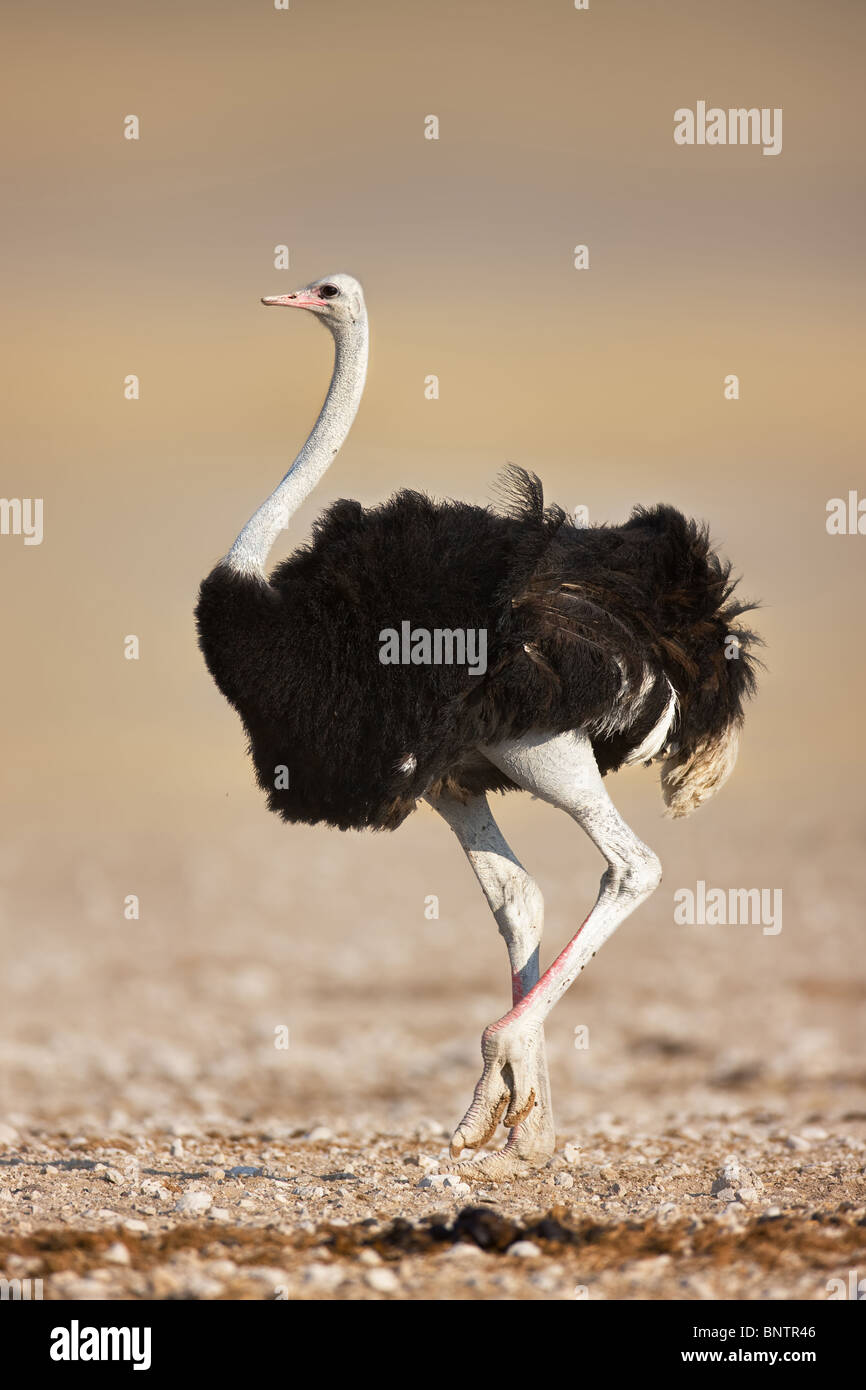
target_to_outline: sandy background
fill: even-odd
[[[852,3],[600,4],[581,14],[562,4],[297,4],[287,14],[231,3],[20,7],[5,18],[13,62],[1,95],[10,129],[5,227],[4,496],[45,498],[44,544],[2,536],[4,716],[0,1041],[0,1232],[13,1262],[39,1229],[68,1228],[76,1257],[57,1274],[91,1281],[91,1296],[273,1296],[274,1275],[240,1287],[227,1272],[159,1283],[175,1254],[134,1250],[128,1266],[81,1254],[85,1234],[143,1221],[123,1238],[147,1246],[183,1221],[178,1191],[210,1185],[218,1227],[276,1231],[290,1251],[255,1255],[299,1297],[572,1297],[576,1281],[602,1297],[824,1297],[825,1256],[796,1242],[813,1210],[857,1228],[866,1159],[861,855],[863,815],[862,537],[827,535],[825,503],[862,486],[862,8]],[[549,1174],[488,1197],[416,1186],[472,1094],[480,1031],[507,1003],[506,955],[457,844],[426,809],[390,838],[284,827],[266,814],[244,758],[241,730],[204,672],[191,629],[196,586],[301,445],[327,386],[329,343],[310,323],[264,313],[257,300],[342,268],[364,281],[374,340],[367,395],[347,446],[284,543],[301,541],[317,511],[342,494],[373,503],[403,484],[483,502],[506,458],[537,470],[551,500],[619,520],[634,502],[666,500],[705,518],[757,597],[768,665],[732,784],[691,822],[664,822],[655,773],[627,772],[611,785],[620,809],[665,864],[664,886],[611,943],[550,1021],[548,1042],[561,1149]],[[523,1221],[564,1201],[571,1221],[595,1212],[615,1234],[595,1286],[578,1256],[531,1275],[516,1257],[467,1276],[403,1253],[396,1287],[374,1287],[355,1254],[335,1255],[344,1277],[306,1276],[310,1255],[294,1246],[331,1222],[454,1213],[472,1199]],[[515,797],[500,804],[502,828],[546,892],[548,957],[563,944],[594,896],[601,863],[568,820]],[[784,108],[784,150],[676,148],[672,112],[699,101]],[[784,928],[677,926],[672,894],[702,879],[711,886],[781,888]],[[753,1231],[775,1210],[792,1223],[774,1266],[746,1250],[687,1269],[688,1222]],[[616,1235],[626,1219],[679,1225],[668,1263],[632,1276]],[[728,1154],[738,1155],[749,1200],[720,1201],[710,1190]],[[363,1186],[332,1199],[324,1174],[352,1169]],[[140,1166],[98,1196],[122,1153]],[[572,247],[589,243],[591,270],[572,270]],[[148,1170],[179,1185],[142,1195]],[[741,400],[722,398],[726,373],[740,375]],[[140,141],[122,139],[124,115],[140,117]],[[126,374],[140,375],[141,400],[123,400]],[[272,268],[276,244],[290,245],[291,269]],[[440,116],[440,141],[422,139],[427,114]],[[123,660],[126,635],[140,637],[141,660]],[[124,920],[126,895],[140,896],[140,920]],[[427,374],[440,376],[440,400],[424,400]],[[590,1049],[573,1048],[575,1026],[589,1027]],[[289,1050],[273,1048],[276,1026],[290,1028]],[[439,895],[439,920],[424,918],[427,895]]]

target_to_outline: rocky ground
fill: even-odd
[[[448,1176],[447,1151],[435,1125],[422,1126],[413,1136],[336,1134],[320,1126],[301,1138],[263,1130],[225,1135],[179,1125],[176,1133],[101,1136],[40,1133],[17,1139],[4,1127],[0,1185],[0,1264],[7,1278],[40,1279],[47,1299],[701,1299],[731,1296],[755,1299],[827,1299],[834,1277],[848,1286],[850,1269],[866,1265],[866,1117],[786,1132],[770,1115],[755,1114],[731,1124],[715,1120],[630,1137],[613,1121],[563,1149],[538,1178],[491,1187]]]
[[[334,836],[296,828],[289,856],[285,829],[266,819],[200,836],[51,844],[27,839],[5,849],[0,1134],[0,1275],[41,1281],[45,1299],[827,1299],[833,1279],[866,1278],[866,1075],[862,1062],[864,985],[854,832],[822,843],[813,826],[788,819],[784,835],[747,809],[737,821],[657,827],[667,880],[640,918],[624,926],[552,1017],[547,1033],[559,1140],[551,1165],[530,1178],[498,1185],[449,1177],[448,1128],[459,1120],[479,1071],[478,1036],[508,997],[505,955],[459,852],[427,812],[392,837]],[[598,864],[565,822],[530,804],[506,829],[546,889],[551,954],[597,884]],[[696,879],[783,887],[784,927],[766,934],[760,925],[680,926],[673,920],[673,890]],[[123,917],[127,894],[139,896],[140,918]]]

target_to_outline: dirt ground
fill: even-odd
[[[866,1277],[866,1070],[862,1058],[864,980],[856,816],[830,837],[815,810],[770,814],[761,796],[742,795],[675,826],[660,819],[653,777],[620,779],[619,806],[663,858],[666,880],[652,900],[616,935],[550,1018],[547,1033],[559,1143],[549,1168],[508,1185],[449,1179],[448,1134],[463,1113],[479,1071],[479,1032],[507,1007],[506,953],[470,873],[445,827],[424,809],[394,836],[343,836],[228,811],[206,831],[51,838],[10,836],[3,852],[3,964],[0,1133],[0,1274],[41,1280],[45,1299],[827,1299],[829,1280]],[[566,819],[525,798],[496,805],[509,840],[546,890],[548,960],[594,898],[601,863]],[[782,888],[783,924],[681,925],[674,918],[674,892],[701,879],[712,885]],[[139,898],[139,918],[123,916],[129,894]]]

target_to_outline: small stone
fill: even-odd
[[[147,1223],[141,1220],[133,1218],[128,1218],[123,1223],[124,1229],[131,1233],[145,1233],[148,1229]]]
[[[539,1257],[542,1253],[541,1248],[533,1242],[528,1240],[519,1240],[507,1248],[506,1254],[525,1259],[530,1259]]]
[[[11,1125],[4,1123],[0,1123],[0,1146],[14,1146],[18,1144],[19,1140],[19,1135],[17,1130]]]
[[[162,1202],[168,1202],[171,1198],[172,1194],[166,1187],[157,1180],[153,1179],[145,1179],[141,1184],[140,1191],[143,1196],[148,1197],[152,1197]]]
[[[150,1276],[150,1287],[154,1298],[160,1300],[168,1298],[173,1298],[180,1294],[183,1286],[178,1272],[167,1265],[162,1265],[154,1268]]]
[[[358,1258],[360,1263],[369,1266],[377,1266],[382,1263],[381,1258],[377,1252],[371,1248],[364,1248],[360,1253]]]
[[[264,1169],[253,1166],[238,1165],[231,1168],[223,1176],[237,1177],[260,1176],[264,1176]]]
[[[728,1159],[723,1166],[719,1169],[711,1187],[711,1195],[719,1195],[730,1189],[734,1189],[742,1183],[743,1175],[739,1163],[734,1159]]]
[[[558,1173],[554,1179],[554,1184],[559,1187],[569,1189],[574,1187],[574,1179],[569,1173]]]
[[[186,1274],[183,1279],[182,1288],[183,1297],[199,1300],[212,1300],[218,1297],[223,1291],[223,1286],[219,1281],[209,1278],[202,1272],[195,1270]]]
[[[731,1187],[726,1187],[716,1190],[713,1194],[722,1202],[735,1202],[737,1195],[736,1190]]]
[[[344,1273],[340,1267],[317,1262],[313,1262],[304,1269],[304,1281],[313,1287],[323,1290],[333,1290],[343,1281]]]
[[[744,1187],[737,1190],[736,1195],[739,1200],[746,1203],[758,1200],[759,1195],[758,1190],[754,1187]]]
[[[808,1141],[815,1142],[821,1142],[826,1141],[829,1137],[827,1131],[820,1127],[815,1125],[804,1125],[800,1131],[800,1136]]]
[[[212,1206],[209,1211],[208,1215],[213,1219],[221,1222],[225,1222],[229,1220],[230,1214],[229,1209],[222,1207]]]
[[[316,1126],[307,1133],[304,1137],[311,1142],[330,1142],[334,1140],[335,1136],[332,1130],[325,1126]]]
[[[470,1192],[469,1184],[462,1180],[459,1175],[448,1173],[430,1173],[421,1178],[416,1186],[423,1189],[447,1190],[462,1194]]]
[[[104,1174],[104,1180],[115,1185],[121,1185],[125,1180],[124,1175],[118,1170],[114,1168],[108,1168]]]
[[[212,1195],[205,1191],[197,1190],[185,1192],[178,1200],[175,1206],[175,1210],[182,1215],[195,1216],[204,1214],[211,1208],[213,1201]]]
[[[717,1223],[723,1227],[730,1227],[739,1229],[748,1217],[748,1211],[744,1204],[735,1201],[727,1204],[714,1218]]]
[[[108,1263],[119,1265],[129,1265],[131,1261],[129,1250],[123,1243],[118,1241],[113,1243],[105,1252],[103,1257]]]
[[[216,1166],[210,1166],[205,1169],[206,1176],[211,1180],[216,1181],[220,1181],[224,1180],[226,1176],[226,1172],[223,1168]]]
[[[182,1139],[178,1138],[173,1140],[170,1146],[170,1153],[172,1157],[178,1158],[184,1156],[184,1148]]]
[[[567,1163],[572,1165],[580,1162],[581,1151],[580,1146],[574,1143],[570,1142],[565,1145],[563,1153],[564,1158]]]
[[[380,1293],[396,1293],[400,1286],[399,1280],[393,1271],[386,1267],[370,1269],[365,1276],[365,1281],[369,1287]]]
[[[796,1152],[804,1152],[808,1150],[810,1146],[809,1140],[801,1135],[795,1134],[789,1134],[785,1140],[785,1146],[789,1149]]]

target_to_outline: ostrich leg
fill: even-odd
[[[589,836],[608,862],[594,907],[578,931],[550,967],[506,1015],[486,1028],[482,1036],[483,1071],[467,1114],[455,1134],[455,1144],[477,1145],[486,1128],[485,1117],[499,1116],[506,1108],[510,1116],[532,1113],[537,1075],[537,1049],[547,1015],[614,930],[659,884],[662,870],[657,858],[626,825],[607,796],[588,737],[578,731],[557,735],[536,733],[481,751],[520,787],[569,813]],[[498,1153],[480,1155],[456,1165],[458,1171],[470,1176],[495,1178],[521,1175],[525,1168],[513,1146]]]
[[[512,1005],[518,1005],[539,979],[539,947],[543,924],[543,901],[539,888],[513,854],[494,819],[484,796],[472,797],[466,804],[446,792],[429,802],[453,829],[474,871],[507,946],[512,973]],[[478,1149],[491,1139],[501,1119],[512,1128],[504,1149],[484,1156],[490,1177],[500,1165],[503,1176],[543,1165],[553,1152],[555,1140],[543,1032],[539,1027],[524,1060],[530,1092],[519,1112],[512,1106],[506,1114],[507,1094],[498,1095],[493,1106],[480,1086],[472,1105],[452,1141],[452,1153],[470,1145]]]

